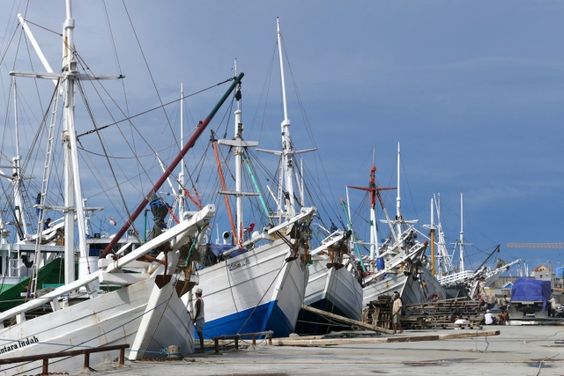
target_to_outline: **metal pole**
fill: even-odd
[[[193,134],[173,161],[169,165],[166,170],[143,199],[135,211],[133,212],[128,220],[116,234],[100,255],[101,259],[105,257],[133,223],[149,202],[149,198],[159,189],[186,154],[192,148],[199,137],[202,133],[231,93],[241,82],[244,73],[241,73],[233,79],[233,82],[225,93],[206,118],[199,122]]]

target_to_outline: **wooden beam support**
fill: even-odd
[[[372,325],[365,323],[361,321],[355,320],[328,312],[306,305],[302,305],[302,309],[334,320],[359,327],[365,329],[372,330],[376,332],[388,334],[392,334],[393,331],[385,328]]]
[[[401,342],[417,342],[443,340],[472,337],[495,336],[500,334],[500,330],[478,331],[473,330],[466,332],[457,331],[456,333],[442,334],[406,335],[399,335],[391,337],[373,337],[351,338],[336,338],[314,339],[310,337],[302,339],[300,337],[274,338],[271,343],[275,346],[317,347],[345,345],[356,344],[396,343]]]

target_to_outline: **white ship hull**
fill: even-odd
[[[408,305],[415,304],[419,304],[431,301],[435,296],[437,300],[445,299],[445,294],[444,290],[437,281],[426,268],[422,268],[418,279],[414,279],[414,274],[406,275],[402,272],[385,274],[381,280],[374,280],[363,289],[363,306],[374,300],[377,300],[380,295],[387,295],[392,296],[394,291],[398,291],[404,304]]]
[[[175,344],[183,355],[193,352],[193,323],[175,288],[176,274],[161,274],[162,263],[153,264],[157,269],[153,276],[143,273],[121,273],[122,268],[134,265],[140,257],[163,245],[170,245],[167,270],[175,272],[181,247],[192,241],[198,242],[202,232],[198,229],[205,229],[215,211],[214,206],[207,206],[187,221],[182,222],[119,259],[111,261],[101,269],[76,281],[58,288],[47,294],[0,314],[0,322],[18,320],[16,324],[0,330],[0,359],[57,352],[68,350],[86,349],[119,344],[131,344],[130,359],[138,359],[145,356],[156,357],[167,346]],[[115,283],[121,279],[124,286],[112,292],[100,294],[96,297],[80,301],[67,307],[60,307],[60,299],[95,281],[111,281]],[[83,357],[56,358],[50,363],[49,370],[70,372],[82,369]],[[3,375],[40,372],[41,361],[23,364],[3,365],[0,369]],[[116,360],[117,352],[91,353],[90,364],[95,365],[101,362]],[[32,319],[28,317],[50,305],[53,311]],[[164,260],[162,252],[159,257]]]
[[[322,259],[315,262],[309,266],[310,272],[310,277],[308,283],[304,300],[304,304],[343,316],[352,319],[357,320],[361,319],[363,303],[363,290],[360,284],[349,270],[344,267],[338,268],[332,267],[328,269],[326,265],[326,260]],[[299,317],[298,328],[298,332],[310,334],[318,334],[330,332],[332,327],[326,324],[327,320],[308,312],[302,311]]]
[[[204,337],[209,338],[214,336],[274,330],[274,336],[286,336],[294,330],[298,314],[303,301],[308,277],[308,268],[299,258],[286,262],[292,252],[286,243],[279,239],[269,244],[261,245],[255,249],[199,271],[199,285],[204,292],[206,322],[204,328]]]
[[[157,288],[153,278],[143,280],[132,285],[76,304],[4,329],[0,331],[0,358],[8,358],[71,350],[79,350],[119,344],[133,344],[139,330],[142,319],[147,312],[161,313],[159,325],[154,327],[150,339],[139,352],[153,356],[170,344],[176,344],[184,354],[193,352],[192,322],[185,309],[173,311],[171,307],[184,307],[171,284],[164,286],[162,294],[168,295],[169,305],[166,309],[168,313],[162,315],[163,307],[147,307],[151,295]],[[83,356],[52,359],[49,366],[50,372],[68,372],[81,369],[83,365]],[[3,375],[26,374],[41,373],[41,361],[21,364],[2,365],[0,369]],[[91,364],[114,361],[118,355],[117,351],[92,353],[90,357]]]

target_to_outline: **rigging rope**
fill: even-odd
[[[33,22],[29,20],[24,17],[24,21],[28,24],[33,25],[39,28],[56,35],[57,36],[62,38],[63,36],[63,34],[59,32],[52,30],[46,27],[39,24]]]
[[[110,20],[106,2],[106,0],[102,2],[104,9],[106,18],[106,22],[110,35],[112,43],[113,49],[114,54],[120,75],[122,75],[123,70],[122,69],[121,64],[117,50],[118,51],[112,26]],[[121,84],[125,103],[126,113],[129,114],[129,106],[128,99],[125,87],[125,81],[122,79]]]
[[[19,28],[17,24],[14,30],[14,31],[9,39],[6,47],[2,53],[0,55],[0,64],[1,66],[3,62],[7,55],[7,53],[12,42]]]
[[[135,114],[127,117],[99,127],[97,129],[93,129],[77,135],[77,138],[96,132],[98,132],[107,128],[124,122],[128,122],[133,119],[159,109],[175,103],[187,98],[194,96],[214,88],[222,85],[233,80],[232,78],[228,79],[192,93],[184,96],[181,98],[175,99],[157,106],[153,107],[149,109]]]
[[[163,104],[163,101],[157,86],[152,72],[149,65],[144,51],[142,47],[136,30],[130,15],[127,7],[125,4],[125,0],[122,0],[122,4],[126,14],[128,20],[142,57],[146,68],[150,78],[156,94],[166,119],[166,122],[172,134],[174,134],[170,120],[167,112]],[[177,139],[174,139],[178,150],[179,150],[183,147],[179,144]]]
[[[125,199],[124,194],[121,187],[118,183],[118,179],[113,165],[108,157],[107,150],[101,134],[97,132],[98,139],[103,150],[108,167],[110,171],[123,206],[123,207],[129,217],[131,213]],[[84,100],[85,107],[94,127],[96,127],[96,120],[94,119],[94,115],[86,97],[81,81],[77,81],[77,86]],[[133,222],[131,226],[135,229]]]
[[[322,209],[325,214],[331,214],[337,218],[342,226],[344,226],[344,221],[340,215],[339,202],[333,190],[325,190],[317,189],[314,197],[310,192],[310,198],[317,197],[318,199],[314,201],[314,204]],[[302,120],[311,143],[315,149],[319,149],[313,133],[311,123],[307,115],[302,97],[290,61],[286,46],[284,45],[284,49],[286,57],[287,64],[292,81],[299,107],[302,116]],[[331,187],[332,185],[327,170],[319,152],[314,153],[317,162],[321,167],[314,170],[321,173],[325,181],[323,184],[321,181],[306,185],[307,190],[310,191],[312,186],[318,188],[324,186]],[[326,203],[332,202],[331,208],[327,207]],[[331,197],[327,197],[326,193],[329,193]],[[282,37],[282,42],[284,43],[284,39]],[[319,214],[319,218],[321,218],[321,214]],[[311,174],[307,176],[314,176]],[[320,197],[324,199],[319,200]]]

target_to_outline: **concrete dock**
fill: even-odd
[[[268,345],[260,342],[254,347],[244,341],[239,351],[229,347],[216,355],[211,347],[205,354],[195,354],[180,360],[126,362],[125,368],[117,368],[110,364],[98,367],[95,375],[116,375],[125,376],[158,375],[166,376],[185,375],[366,375],[433,375],[446,374],[450,376],[461,375],[543,375],[564,375],[564,326],[487,326],[483,330],[499,330],[499,335],[432,340],[414,338],[424,336],[429,339],[450,337],[478,331],[467,329],[449,329],[434,331],[409,331],[392,336],[378,336],[379,341],[351,341],[344,339],[342,343],[305,347]],[[415,342],[385,342],[386,337],[393,337],[395,341],[402,337],[413,337]]]

